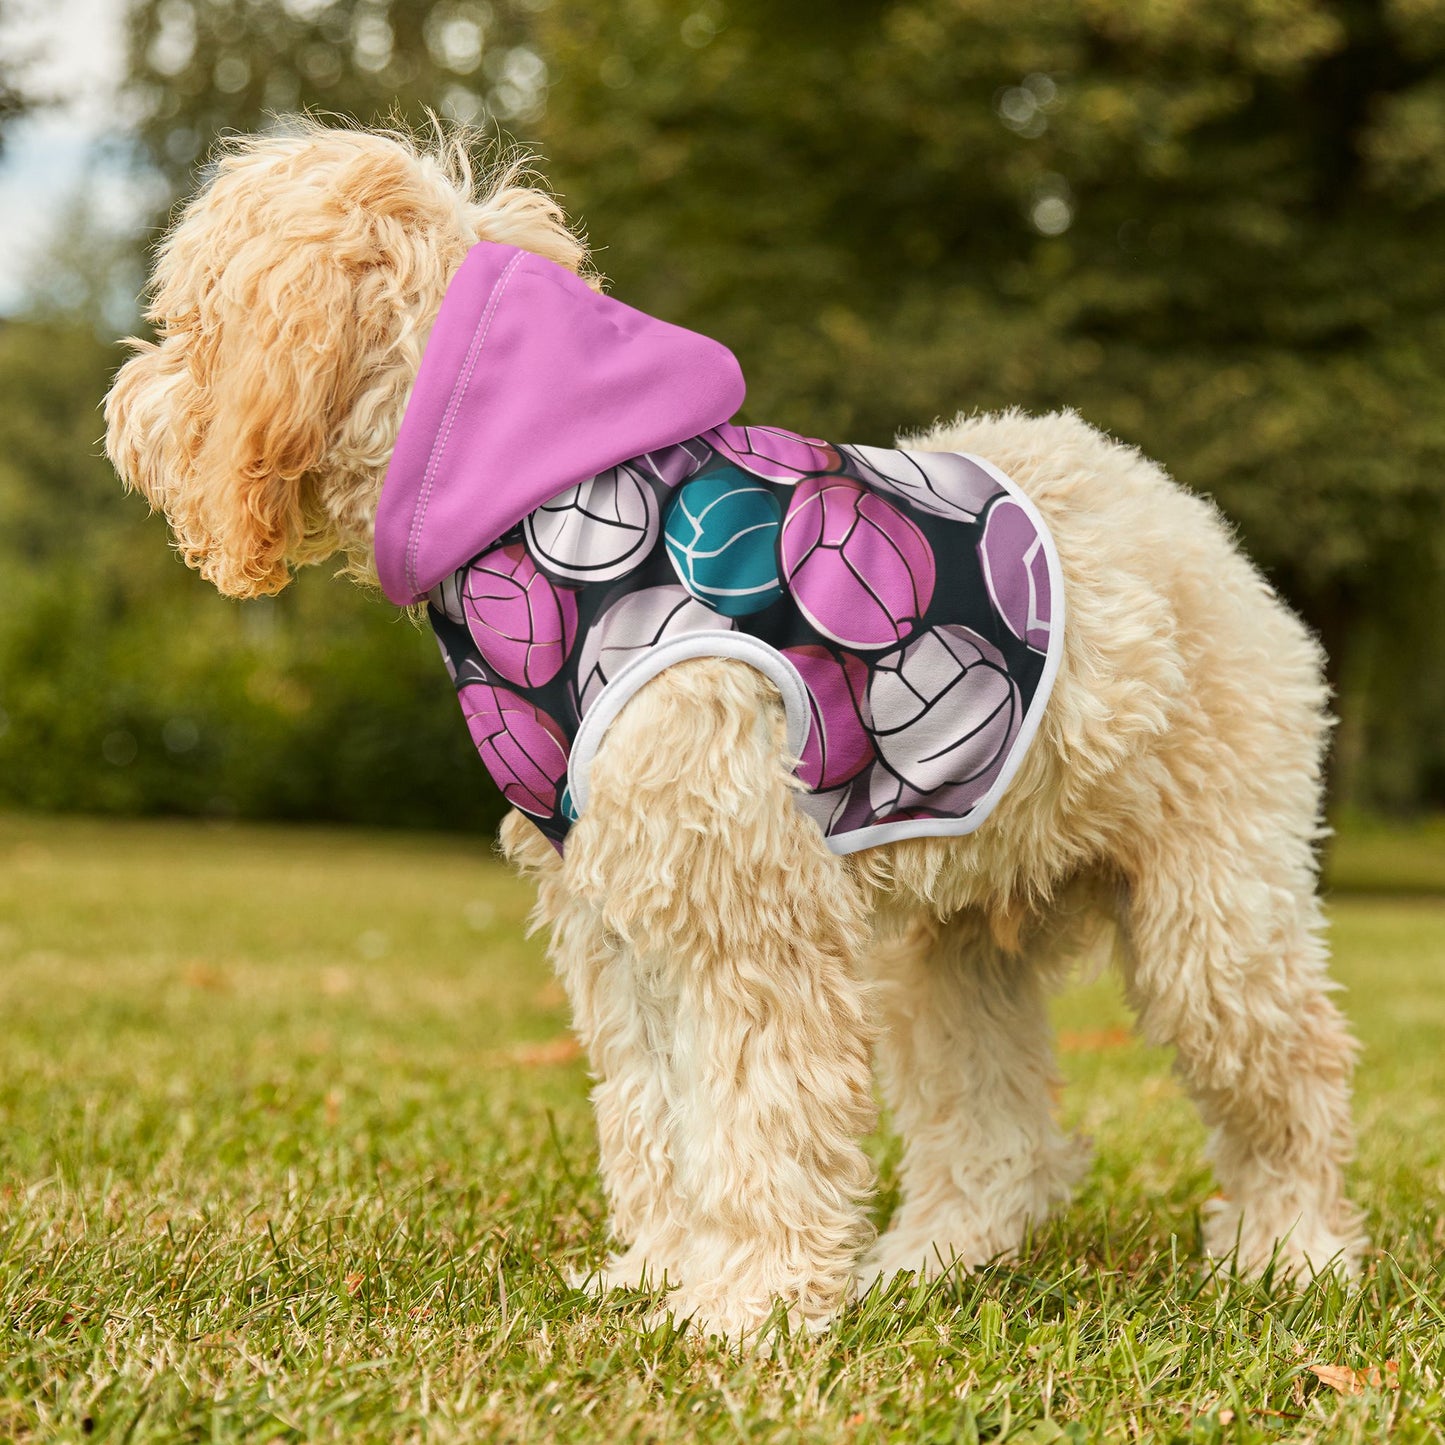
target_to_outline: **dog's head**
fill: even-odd
[[[209,183],[186,206],[158,250],[147,313],[157,340],[136,341],[106,400],[107,451],[121,478],[167,516],[183,558],[226,595],[248,597],[280,591],[294,567],[342,552],[353,575],[372,577],[371,536],[376,500],[428,334],[452,275],[478,238],[519,245],[577,270],[586,254],[548,194],[520,183],[519,163],[481,187],[475,184],[463,140],[442,138],[430,151],[408,137],[303,124],[286,134],[244,138],[224,145]]]

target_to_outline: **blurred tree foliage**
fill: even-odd
[[[226,130],[254,130],[275,116],[305,108],[379,124],[394,118],[414,124],[422,121],[427,106],[453,122],[471,123],[487,118],[528,127],[538,121],[545,103],[547,66],[530,43],[536,16],[549,0],[503,0],[497,4],[457,0],[246,0],[143,0],[131,11],[131,96],[141,117],[137,133],[147,161],[166,177],[177,195],[187,191],[212,140]]]
[[[22,71],[28,58],[22,49],[14,44],[9,30],[16,17],[17,7],[12,0],[0,0],[0,36],[4,37],[0,45],[0,155],[3,155],[6,132],[12,123],[33,107],[36,99],[22,82]]]
[[[402,825],[489,826],[500,816],[500,803],[484,781],[431,640],[397,613],[314,570],[279,599],[242,605],[220,598],[183,567],[168,547],[164,524],[122,493],[99,445],[99,403],[116,358],[88,326],[51,318],[0,326],[0,394],[6,398],[0,466],[0,572],[8,604],[0,615],[0,801],[41,808],[129,813],[176,811],[231,817],[335,818]]]
[[[1217,498],[1258,560],[1325,638],[1343,695],[1342,787],[1355,798],[1399,804],[1445,788],[1439,721],[1445,686],[1440,614],[1445,543],[1445,7],[1433,0],[996,0],[797,0],[783,8],[758,0],[704,0],[687,10],[636,0],[596,8],[581,1],[549,11],[542,46],[553,72],[545,127],[555,183],[586,218],[602,265],[623,295],[727,340],[746,362],[752,414],[870,442],[959,409],[1069,406],[1160,459],[1184,482]]]
[[[1327,640],[1342,701],[1338,787],[1346,802],[1393,806],[1445,802],[1445,652],[1439,640],[1445,583],[1445,12],[1443,0],[686,0],[245,0],[141,0],[134,11],[130,98],[141,162],[183,194],[214,135],[299,106],[417,124],[427,104],[453,119],[494,124],[544,148],[549,178],[590,234],[598,263],[623,299],[730,343],[749,375],[748,417],[874,443],[962,408],[1070,406],[1163,461],[1183,482],[1216,498],[1283,591]],[[181,571],[96,459],[75,461],[106,364],[55,321],[0,333],[0,380],[49,397],[52,435],[0,450],[0,547],[24,551],[27,601],[0,625],[0,703],[12,720],[0,743],[0,795],[80,806],[205,808],[217,794],[245,812],[472,821],[495,803],[454,783],[478,775],[427,640],[341,585],[310,577],[265,609],[224,604]],[[51,689],[86,691],[53,745],[50,792],[13,781],[61,704],[43,699],[48,654]]]

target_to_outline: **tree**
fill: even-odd
[[[33,108],[35,101],[24,81],[24,71],[31,58],[22,47],[13,44],[7,35],[5,45],[0,48],[0,155],[3,155],[7,133],[13,123]],[[11,0],[0,0],[0,35],[4,35],[14,25],[16,8]]]
[[[7,605],[0,612],[0,805],[126,813],[181,813],[326,819],[483,830],[498,821],[504,805],[484,777],[429,639],[357,591],[313,571],[280,599],[245,605],[222,599],[167,548],[164,523],[123,493],[99,446],[99,402],[115,358],[85,318],[51,316],[0,325],[0,558]]]
[[[1361,677],[1386,690],[1378,639],[1388,629],[1393,676],[1442,670],[1433,618],[1417,602],[1445,559],[1445,17],[1439,5],[1381,0],[1090,0],[925,0],[776,7],[752,0],[681,7],[631,0],[601,9],[576,1],[543,13],[538,42],[554,80],[543,126],[557,184],[602,247],[600,261],[628,299],[726,339],[746,362],[752,415],[873,442],[957,408],[1068,405],[1163,460],[1184,482],[1217,498],[1257,558],[1324,637],[1351,722],[1359,723]],[[1415,717],[1417,777],[1440,764],[1427,717]],[[1368,797],[1374,785],[1346,756],[1345,792]]]
[[[1341,784],[1347,800],[1445,799],[1445,746],[1428,710],[1445,697],[1445,667],[1425,600],[1439,593],[1445,522],[1445,12],[1436,0],[815,0],[436,0],[144,0],[133,12],[131,93],[142,154],[181,193],[217,131],[268,124],[267,111],[308,105],[375,120],[420,121],[427,104],[454,118],[508,124],[545,147],[552,181],[592,234],[598,262],[625,300],[728,341],[749,374],[749,415],[871,442],[960,408],[1070,406],[1159,458],[1185,483],[1216,498],[1283,591],[1325,638],[1345,718]]]
[[[261,128],[278,115],[303,109],[341,115],[370,124],[423,124],[428,106],[447,119],[468,124],[531,123],[546,103],[546,66],[528,42],[532,12],[547,0],[332,0],[249,0],[146,0],[131,11],[129,95],[141,114],[137,134],[145,161],[167,178],[175,195],[190,188],[195,167],[221,132]]]

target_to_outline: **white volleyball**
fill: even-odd
[[[873,738],[880,759],[871,776],[871,803],[877,814],[920,806],[962,817],[984,796],[1001,771],[1022,723],[1022,699],[1001,654],[989,641],[965,626],[949,625],[932,628],[910,644],[878,660],[868,690]]]
[[[579,712],[585,714],[608,683],[633,659],[646,656],[657,643],[676,636],[699,631],[731,631],[733,622],[697,601],[680,585],[661,585],[625,594],[587,629],[579,653],[577,679]]]
[[[608,582],[622,577],[646,560],[660,536],[660,513],[656,495],[648,480],[625,464],[610,469],[563,492],[529,515],[524,522],[525,544],[537,563],[556,578],[573,583]]]
[[[868,484],[905,500],[919,510],[949,520],[974,522],[990,501],[1005,489],[983,466],[969,457],[953,453],[882,449],[855,444],[841,448]]]

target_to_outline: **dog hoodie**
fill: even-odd
[[[374,550],[383,591],[399,606],[425,601],[475,746],[505,798],[531,817],[558,849],[587,804],[588,770],[610,724],[641,685],[681,659],[724,656],[752,664],[779,688],[800,783],[797,800],[838,854],[905,837],[969,833],[982,823],[1014,775],[1037,729],[1061,658],[1064,597],[1055,547],[1035,507],[999,469],[982,457],[833,444],[774,428],[734,423],[746,389],[737,361],[724,346],[602,296],[566,269],[518,248],[483,242],[473,248],[448,288],[413,388],[378,506]]]

